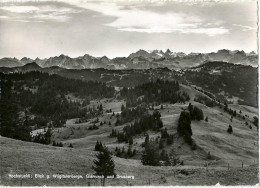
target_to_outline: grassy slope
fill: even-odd
[[[46,146],[33,143],[29,143],[1,137],[0,147],[1,151],[1,185],[30,185],[87,185],[89,180],[84,179],[78,180],[66,179],[60,180],[51,178],[47,180],[46,178],[42,179],[22,179],[22,183],[20,179],[12,179],[8,178],[8,174],[24,174],[28,173],[33,175],[38,174],[50,175],[58,173],[59,174],[74,174],[83,175],[93,173],[91,167],[94,153],[92,150],[82,149],[58,148],[50,146]],[[120,175],[134,175],[136,179],[127,181],[133,185],[147,185],[149,180],[152,185],[214,185],[218,183],[228,185],[256,184],[258,182],[257,173],[258,171],[257,166],[248,167],[244,168],[218,169],[209,168],[208,172],[202,167],[182,166],[184,167],[151,167],[141,165],[140,161],[114,157],[116,168],[116,172]],[[125,185],[127,184],[126,180],[114,179],[107,182],[110,185]],[[99,181],[91,180],[91,185],[99,185]]]

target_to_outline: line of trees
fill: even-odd
[[[46,132],[45,133],[41,133],[36,135],[33,137],[32,136],[32,141],[38,143],[47,145],[51,143],[51,129],[48,128]]]
[[[27,141],[31,141],[30,130],[31,132],[30,121],[27,112],[26,112],[24,117],[23,118],[19,118],[19,108],[17,99],[13,96],[13,90],[12,92],[13,83],[9,80],[3,80],[2,78],[1,83],[1,88],[0,109],[0,132],[1,136],[3,136],[20,140]]]
[[[159,131],[163,126],[163,124],[160,118],[161,116],[161,115],[158,111],[154,111],[154,112],[152,115],[148,114],[146,114],[140,117],[140,119],[135,121],[133,124],[125,126],[123,129],[123,132],[114,132],[116,131],[112,130],[111,136],[117,137],[118,142],[123,142],[130,143],[131,145],[134,136],[142,133],[149,130],[155,131]]]
[[[204,119],[204,115],[202,110],[196,106],[193,106],[190,102],[188,108],[190,115],[190,119],[193,120],[197,120],[199,121]]]
[[[159,146],[153,142],[155,141],[150,141],[149,139],[149,135],[147,135],[145,141],[145,148],[142,153],[141,160],[141,161],[143,165],[156,166],[174,166],[178,164],[183,165],[183,161],[180,160],[176,155],[173,148],[169,153],[164,149],[160,150],[161,149],[157,147]]]
[[[157,79],[157,81],[153,82],[149,82],[135,87],[133,88],[128,88],[124,87],[120,92],[121,96],[126,98],[126,107],[134,107],[138,105],[138,104],[145,103],[147,104],[157,102],[157,103],[168,102],[174,103],[179,102],[184,102],[189,100],[190,99],[188,94],[184,92],[180,92],[179,89],[179,83],[176,81],[171,81],[165,80],[167,81]]]
[[[207,98],[206,96],[198,95],[194,98],[195,103],[196,102],[200,102],[198,103],[204,104],[209,107],[211,107],[211,108],[216,106],[219,105],[220,107],[220,102],[218,103],[216,102],[212,99]]]
[[[137,118],[138,118],[146,113],[147,113],[147,112],[146,108],[139,106],[138,106],[134,108],[126,108],[123,104],[121,107],[121,114],[120,119],[121,117],[121,123],[123,124],[127,122],[129,122]]]
[[[122,149],[118,147],[115,148],[115,154],[117,157],[126,158],[130,158],[135,156],[137,152],[135,148],[133,151],[131,146],[129,146],[126,152],[123,146]]]

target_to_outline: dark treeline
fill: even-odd
[[[60,77],[56,75],[49,75],[45,73],[33,72],[23,74],[19,74],[9,75],[10,79],[14,82],[14,94],[22,108],[31,108],[31,113],[46,117],[50,117],[55,120],[56,119],[67,119],[77,117],[81,117],[85,115],[88,109],[82,109],[81,106],[88,104],[90,99],[97,98],[108,97],[112,97],[114,93],[114,89],[106,86],[102,83],[90,81],[86,82]],[[83,97],[83,103],[73,101],[66,98],[65,95],[71,93],[76,96]],[[25,87],[38,90],[35,92],[28,90],[30,89],[25,90]]]
[[[213,107],[217,106],[218,104],[220,107],[220,103],[218,103],[215,101],[206,97],[207,96],[197,95],[195,99],[194,97],[194,101],[197,102],[198,102],[212,108]]]
[[[112,97],[114,93],[114,88],[112,87],[106,87],[105,83],[94,81],[89,81],[85,82],[81,80],[75,79],[70,79],[58,76],[59,75],[50,75],[46,73],[37,72],[33,71],[34,72],[22,73],[18,73],[6,75],[4,75],[2,79],[12,79],[13,81],[17,81],[16,85],[19,87],[19,85],[25,85],[29,87],[30,88],[32,88],[36,86],[40,86],[38,90],[43,91],[44,89],[51,90],[56,90],[57,93],[61,94],[61,93],[65,94],[70,93],[70,92],[75,93],[80,97],[84,97],[88,96],[91,99],[108,97]]]
[[[1,136],[3,136],[20,140],[27,141],[31,141],[30,132],[31,130],[29,118],[26,112],[24,118],[19,118],[19,114],[18,103],[17,99],[13,96],[12,90],[13,84],[10,80],[1,80],[1,86],[0,107],[0,132]]]
[[[97,141],[94,149],[96,150],[94,151],[103,151],[104,147],[101,141]]]
[[[220,102],[220,100],[216,98],[213,94],[204,90],[200,89],[196,87],[193,88],[203,93],[213,100]]]
[[[149,104],[150,103],[154,103],[171,102],[169,103],[184,102],[188,100],[189,100],[189,96],[187,93],[179,91],[179,83],[176,81],[168,81],[159,80],[159,79],[155,82],[150,82],[137,86],[133,88],[128,88],[124,87],[120,92],[121,96],[126,98],[126,107],[136,106],[137,105],[144,102],[145,103]]]
[[[78,117],[79,117],[76,121],[75,123],[77,124],[81,123],[86,122],[90,119],[91,119],[103,113],[103,107],[101,103],[100,105],[98,105],[96,109],[93,105],[93,107],[88,106],[90,107],[88,108],[83,107],[85,108],[81,109],[80,115],[79,113]],[[98,121],[97,121],[93,123],[98,123]]]
[[[133,157],[137,154],[137,150],[136,149],[132,149],[132,148],[130,145],[127,150],[126,152],[123,146],[121,149],[120,147],[116,147],[115,150],[115,155],[118,157],[125,158],[129,158]]]
[[[190,115],[190,119],[193,120],[197,120],[199,121],[204,119],[204,116],[203,111],[196,106],[191,105],[191,104],[190,102],[188,108]]]
[[[90,81],[86,82],[79,80],[69,79],[54,75],[50,75],[46,73],[34,72],[27,73],[17,73],[5,75],[2,75],[1,80],[1,98],[0,102],[1,122],[1,135],[4,136],[28,141],[31,140],[30,135],[30,128],[55,127],[61,127],[66,121],[66,119],[75,118],[85,118],[92,117],[101,109],[93,110],[85,107],[89,104],[89,100],[97,98],[112,97],[114,94],[114,88],[108,87],[103,83]],[[82,99],[81,102],[77,102],[70,100],[70,98],[65,95],[71,94]]]
[[[125,124],[123,123],[129,122],[133,120],[138,118],[146,113],[147,113],[147,112],[146,108],[140,107],[142,106],[138,106],[135,108],[126,108],[123,104],[121,107],[121,116],[120,116],[121,118],[120,123]]]
[[[38,143],[44,144],[47,145],[51,143],[51,129],[46,129],[48,130],[44,133],[42,133],[38,134],[33,137],[32,136],[32,141]]]
[[[156,141],[152,141],[149,139],[149,135],[147,135],[145,141],[144,146],[145,148],[143,152],[142,153],[141,161],[143,165],[156,166],[174,166],[178,164],[183,165],[183,161],[180,160],[175,153],[173,148],[169,154],[165,149],[160,148],[160,143],[158,147],[158,145]]]
[[[224,106],[224,111],[228,113],[232,116],[236,117],[237,113],[236,110],[231,110],[233,109],[229,108],[227,103],[225,103]]]
[[[173,135],[168,133],[167,130],[167,128],[161,130],[161,135],[159,143],[159,148],[161,149],[165,147],[165,144],[169,145],[173,144]]]
[[[64,147],[63,146],[62,142],[58,142],[54,141],[52,142],[52,146],[60,147]],[[69,147],[73,147],[71,143],[69,146]]]
[[[152,115],[148,114],[144,114],[144,115],[140,117],[140,119],[135,121],[133,124],[125,126],[123,129],[123,132],[117,132],[114,130],[112,130],[111,136],[116,137],[117,137],[118,142],[125,142],[131,144],[133,141],[133,136],[137,135],[149,130],[155,131],[159,131],[163,126],[163,124],[160,118],[161,116],[159,112],[158,111],[154,111],[154,112]]]

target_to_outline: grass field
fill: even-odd
[[[91,185],[100,185],[99,180],[90,179],[86,179],[84,175],[94,173],[91,169],[92,161],[94,158],[94,151],[89,149],[67,148],[60,148],[32,143],[29,143],[1,137],[1,157],[5,157],[1,161],[1,185],[30,185],[41,186],[46,185],[53,186],[72,185],[87,186],[89,181]],[[107,185],[125,185],[129,184],[136,185],[148,185],[149,183],[152,185],[214,185],[218,183],[222,185],[253,185],[258,183],[258,167],[257,165],[241,167],[232,167],[228,170],[227,168],[221,168],[209,167],[207,171],[206,167],[185,165],[184,166],[166,167],[156,167],[144,166],[137,160],[126,159],[114,157],[117,174],[121,176],[124,175],[134,176],[134,179],[111,179],[107,181]],[[64,179],[60,180],[52,177],[54,174],[73,175],[82,175],[83,179]],[[8,174],[31,174],[33,178],[26,179],[10,178]],[[35,174],[43,174],[45,178],[34,178]],[[51,175],[49,179],[46,178],[47,175]]]

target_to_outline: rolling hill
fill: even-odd
[[[230,63],[215,61],[211,62],[208,62],[198,66],[187,69],[177,71],[166,68],[146,69],[113,70],[103,69],[104,68],[92,69],[66,69],[56,66],[52,67],[42,68],[35,63],[30,63],[24,66],[11,68],[5,67],[0,67],[0,72],[5,73],[28,72],[33,71],[37,71],[52,74],[57,74],[63,77],[75,79],[80,79],[84,81],[90,80],[103,82],[111,86],[122,87],[126,86],[131,87],[153,80],[159,79],[170,80],[177,80],[180,82],[190,85],[203,88],[203,89],[212,93],[222,100],[224,100],[230,103],[249,105],[257,107],[258,103],[257,86],[258,69],[251,66],[238,65]]]
[[[259,155],[258,150],[258,129],[253,124],[253,117],[258,116],[258,112],[257,108],[240,105],[232,105],[231,108],[237,111],[242,110],[240,114],[232,118],[224,109],[217,106],[213,107],[209,107],[193,100],[196,96],[200,95],[209,97],[203,93],[190,86],[180,84],[180,90],[189,94],[190,98],[189,102],[171,104],[166,102],[153,108],[160,112],[164,128],[167,128],[168,132],[174,135],[173,145],[165,146],[165,150],[169,152],[173,151],[184,163],[184,165],[168,166],[159,166],[155,167],[142,165],[140,159],[143,148],[141,146],[145,139],[145,135],[141,134],[134,137],[134,144],[131,146],[137,150],[137,155],[132,158],[124,158],[113,156],[116,168],[116,173],[121,176],[125,175],[134,176],[134,179],[113,179],[107,180],[107,185],[202,185],[215,185],[219,183],[222,185],[254,185],[259,182],[258,175],[258,159]],[[51,186],[74,185],[100,185],[100,181],[95,179],[85,179],[86,174],[93,174],[92,167],[95,153],[94,148],[97,140],[102,141],[109,149],[113,154],[116,147],[123,147],[128,148],[128,143],[118,143],[116,138],[109,136],[113,128],[121,132],[128,122],[115,127],[117,117],[106,111],[111,109],[116,114],[121,112],[121,105],[125,104],[125,100],[117,97],[91,100],[87,107],[96,107],[102,104],[103,108],[103,113],[85,122],[77,123],[77,119],[69,119],[64,126],[53,128],[51,139],[63,143],[63,147],[54,147],[54,146],[20,141],[8,138],[2,137],[0,142],[1,160],[1,185],[36,185],[40,186],[45,185]],[[178,119],[181,111],[188,108],[188,103],[192,103],[202,109],[205,117],[208,117],[208,122],[203,120],[199,121],[193,120],[191,126],[193,133],[192,138],[196,144],[197,148],[192,150],[177,133]],[[8,174],[29,174],[33,176],[32,178],[19,179],[11,179]],[[52,176],[56,174],[63,175],[74,175],[82,176],[82,179],[66,178],[61,180]],[[107,122],[95,130],[91,130],[87,129],[96,121],[96,117],[101,122]],[[148,131],[151,141],[161,134],[160,133],[152,131]],[[230,123],[234,129],[232,134],[227,133],[227,128]],[[79,96],[77,97],[70,95],[70,100],[80,100]],[[35,174],[44,175],[44,178],[34,178]],[[73,148],[68,148],[69,144],[73,144]],[[48,180],[45,175],[51,175]],[[149,113],[154,112],[150,108]],[[111,125],[107,124],[110,120]],[[35,130],[36,133],[41,130]],[[207,157],[210,152],[210,158]]]

